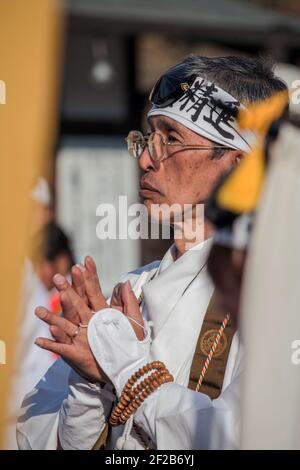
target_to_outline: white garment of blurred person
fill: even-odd
[[[6,449],[17,449],[16,434],[16,420],[24,395],[30,391],[40,380],[57,358],[54,354],[47,351],[41,351],[34,343],[36,337],[41,335],[47,337],[51,337],[49,330],[46,325],[34,315],[34,311],[37,306],[43,304],[53,311],[57,309],[56,295],[52,279],[56,272],[67,275],[73,262],[73,258],[68,238],[54,222],[48,222],[51,200],[46,181],[41,179],[32,194],[34,203],[39,205],[39,218],[34,220],[34,227],[32,227],[32,248],[29,258],[25,261],[23,281],[23,290],[18,328],[18,337],[17,345],[13,391],[10,406],[10,418],[6,444]]]

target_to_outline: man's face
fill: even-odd
[[[205,203],[210,195],[212,190],[222,174],[230,170],[240,152],[236,151],[228,151],[219,159],[212,159],[212,150],[187,149],[180,147],[167,146],[166,150],[168,157],[161,162],[159,168],[155,168],[149,154],[148,147],[144,150],[139,160],[139,165],[143,173],[140,184],[140,194],[149,213],[153,204],[164,204],[171,205],[175,203],[182,205],[189,204]],[[149,119],[150,131],[160,133],[165,142],[193,145],[214,146],[211,141],[197,134],[170,118],[163,116],[154,116]]]

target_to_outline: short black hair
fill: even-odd
[[[287,89],[286,83],[274,73],[274,63],[270,58],[261,56],[257,57],[234,56],[214,57],[208,57],[196,55],[189,55],[181,62],[186,65],[187,77],[196,74],[215,84],[229,93],[235,98],[245,105],[257,101],[269,98],[276,93]]]
[[[35,237],[32,243],[31,258],[33,262],[43,259],[53,263],[59,255],[66,255],[70,257],[71,264],[74,264],[74,258],[70,239],[68,237],[64,232],[55,222],[51,221],[45,225]]]
[[[58,256],[62,254],[67,254],[73,261],[73,255],[71,247],[71,243],[69,239],[62,229],[54,222],[50,222],[45,226],[44,231],[44,236],[45,242],[43,248],[43,257],[49,261],[54,261]]]
[[[268,57],[261,56],[257,57],[234,56],[212,57],[201,56],[192,54],[186,57],[182,62],[186,67],[186,77],[194,75],[198,75],[207,80],[214,83],[245,105],[258,101],[267,99],[278,92],[283,91],[288,89],[286,83],[274,73],[274,62]],[[212,159],[220,159],[226,151],[220,148],[213,148]]]

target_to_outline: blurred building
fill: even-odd
[[[248,0],[252,3],[253,3],[273,8],[277,10],[291,15],[295,14],[300,16],[300,3],[294,0]]]
[[[145,128],[145,117],[148,106],[147,98],[150,90],[159,75],[169,66],[179,61],[188,53],[197,53],[209,56],[231,54],[269,54],[277,61],[292,66],[294,75],[300,60],[300,20],[271,8],[260,5],[258,1],[224,0],[163,0],[114,0],[67,0],[67,28],[62,95],[59,149],[56,170],[56,205],[59,222],[73,239],[79,258],[88,253],[94,256],[106,282],[104,290],[109,291],[119,273],[159,258],[171,242],[164,240],[98,240],[96,236],[97,217],[96,208],[101,203],[116,203],[119,195],[127,195],[129,203],[138,201],[138,183],[139,175],[137,165],[127,157],[124,139],[130,129]]]

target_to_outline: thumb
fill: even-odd
[[[129,281],[125,282],[127,283],[122,284],[120,291],[123,307],[123,312],[128,318],[133,328],[138,339],[141,340],[145,338],[144,329],[144,321],[140,311],[139,303],[135,296],[134,292],[132,290],[131,285]]]
[[[117,309],[122,312],[123,312],[123,305],[122,301],[121,292],[122,283],[118,283],[114,288],[111,298],[110,306],[113,308]]]

